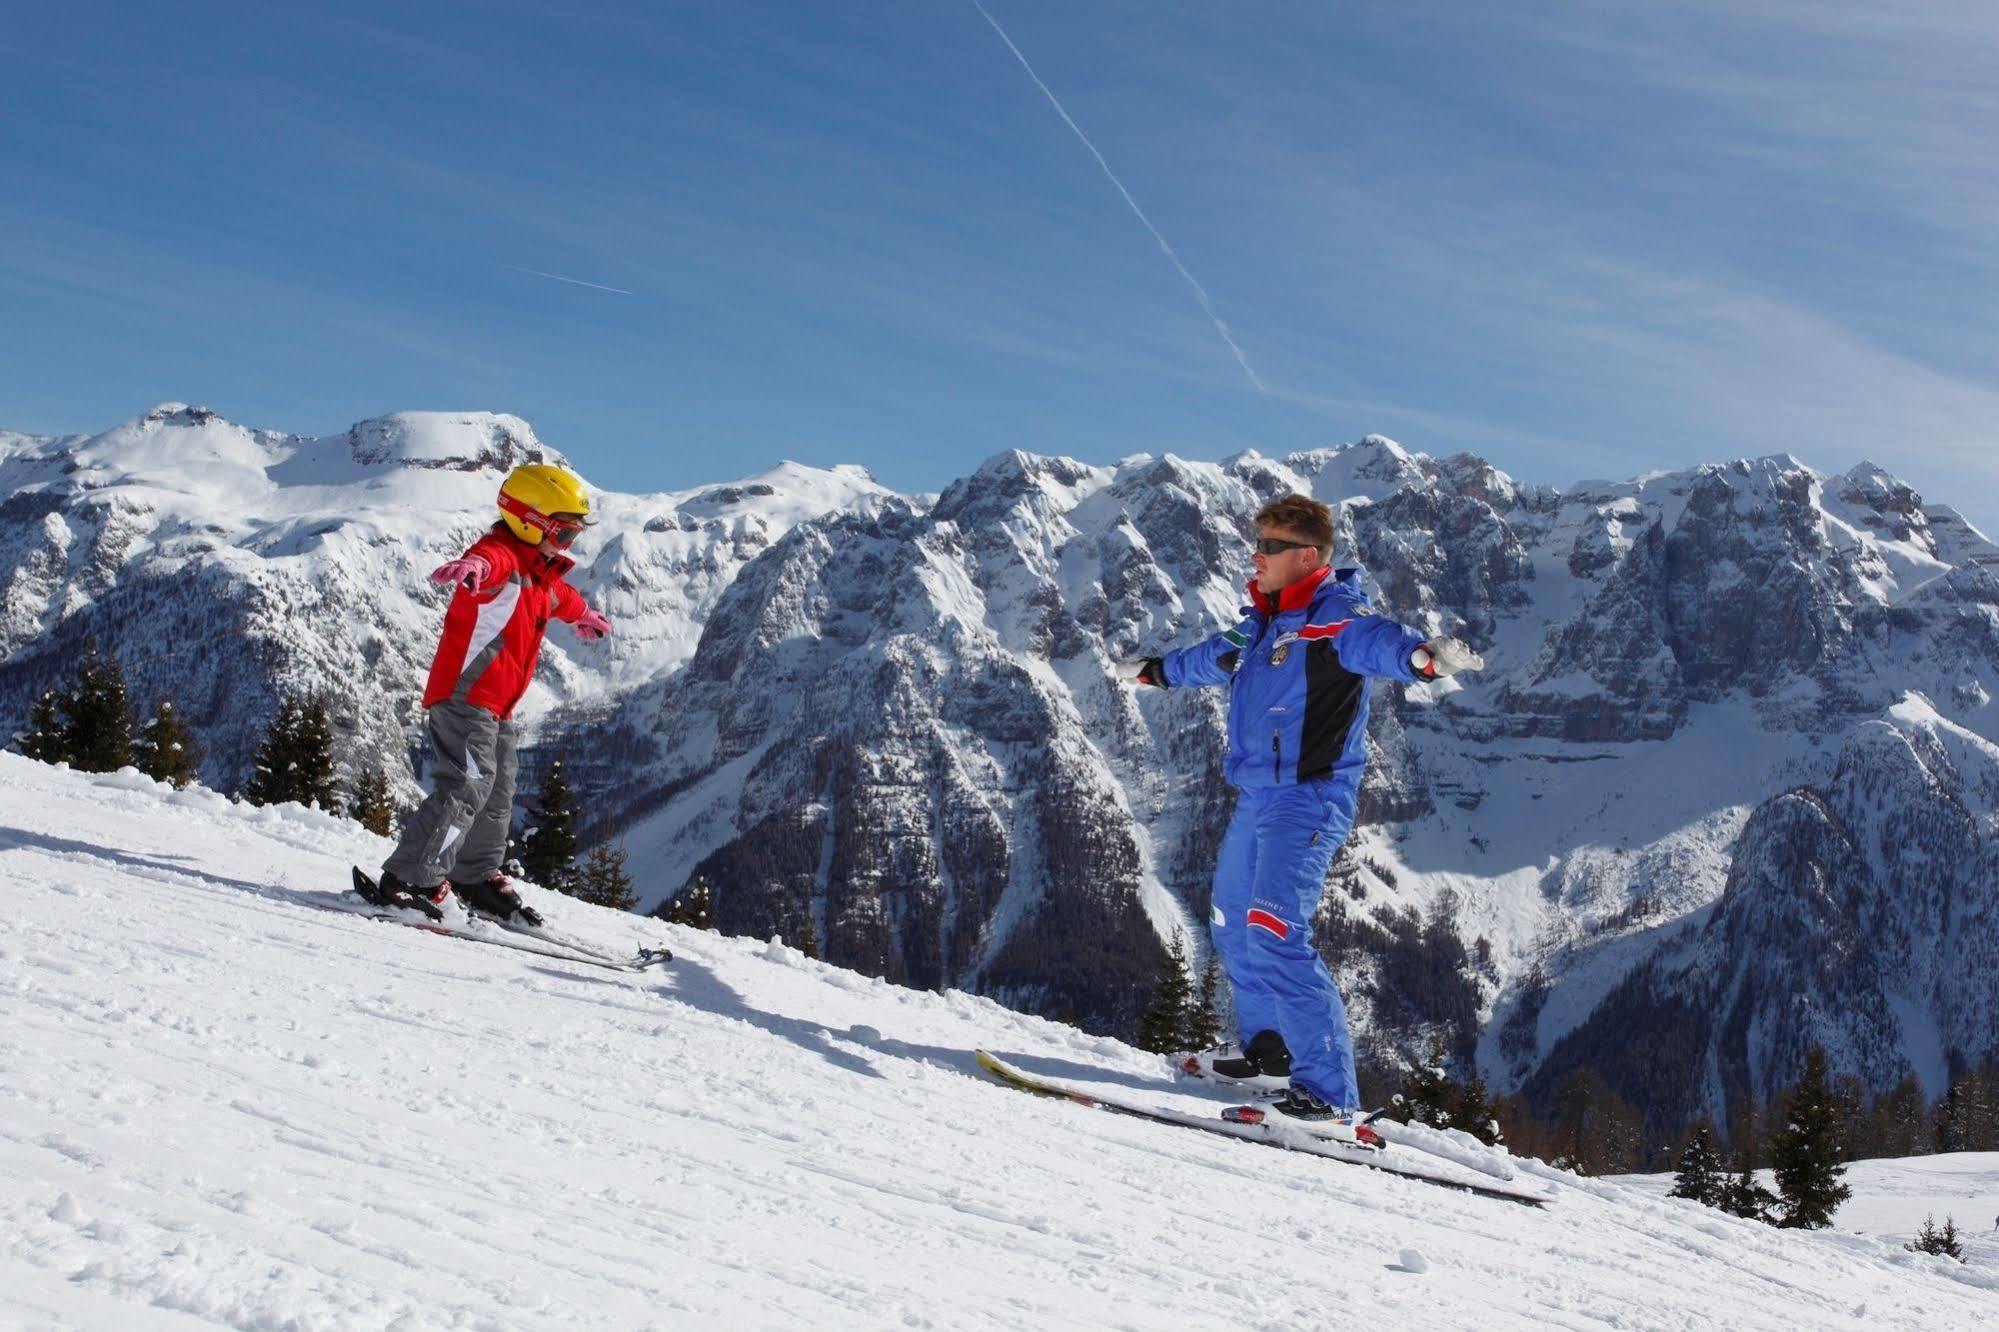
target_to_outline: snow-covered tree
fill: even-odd
[[[197,779],[201,750],[183,716],[169,699],[157,699],[152,715],[140,728],[132,743],[132,762],[139,770],[158,781],[166,782],[181,789]]]
[[[1775,1180],[1785,1208],[1780,1224],[1789,1228],[1828,1228],[1837,1209],[1851,1194],[1851,1187],[1842,1182],[1845,1128],[1828,1078],[1825,1051],[1816,1045],[1807,1052],[1799,1080],[1786,1102],[1784,1127],[1773,1137],[1772,1152]]]
[[[286,694],[260,746],[252,778],[241,794],[250,804],[265,805],[290,801],[332,811],[338,808],[332,729],[324,697]]]
[[[1449,1054],[1440,1035],[1432,1035],[1427,1057],[1406,1071],[1402,1087],[1394,1098],[1392,1114],[1397,1119],[1443,1129],[1462,1129],[1489,1144],[1498,1144],[1502,1136],[1490,1095],[1482,1076],[1474,1066],[1463,1083],[1449,1073]]]
[[[1142,1049],[1159,1053],[1169,1053],[1188,1048],[1185,1043],[1193,994],[1193,987],[1184,935],[1177,931],[1157,975],[1153,1000],[1139,1018],[1133,1043]]]
[[[677,894],[667,906],[655,914],[671,923],[685,925],[700,930],[711,929],[713,922],[712,893],[705,878],[697,877]]]
[[[1712,1129],[1707,1123],[1695,1125],[1679,1158],[1674,1185],[1669,1196],[1688,1198],[1708,1206],[1717,1205],[1725,1179],[1714,1145]]]
[[[576,828],[578,809],[574,790],[568,779],[563,759],[556,757],[545,772],[534,804],[532,821],[519,840],[519,859],[531,880],[544,887],[576,896],[578,873],[575,862],[580,843]]]
[[[69,762],[67,729],[60,715],[62,699],[55,689],[43,691],[31,708],[27,730],[13,736],[17,749],[28,758],[51,764]]]
[[[111,772],[131,764],[133,720],[123,673],[115,659],[102,655],[94,646],[86,649],[71,686],[63,695],[64,746],[70,766],[86,772]]]
[[[1432,1035],[1426,1058],[1418,1061],[1406,1071],[1401,1089],[1394,1099],[1394,1105],[1401,1120],[1442,1128],[1454,1127],[1453,1103],[1455,1099],[1445,1064],[1448,1056],[1441,1037]]]

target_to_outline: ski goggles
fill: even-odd
[[[1272,537],[1263,537],[1256,540],[1254,547],[1257,553],[1270,557],[1278,555],[1288,550],[1313,547],[1316,543],[1290,541]]]
[[[564,513],[546,514],[511,496],[501,495],[498,507],[542,533],[546,541],[558,548],[567,548],[583,529],[595,521],[587,514]]]

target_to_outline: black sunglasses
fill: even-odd
[[[1272,537],[1264,537],[1257,540],[1254,547],[1257,553],[1267,556],[1276,556],[1287,550],[1314,547],[1316,543],[1295,542]]]

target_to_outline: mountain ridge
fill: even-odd
[[[1544,1088],[1568,1040],[1648,966],[1665,976],[1680,932],[1706,928],[1750,866],[1836,845],[1769,802],[1835,781],[1848,736],[1920,698],[1941,723],[1987,742],[1999,735],[1999,547],[1870,462],[1828,475],[1781,454],[1565,487],[1521,483],[1469,453],[1437,459],[1371,435],[1341,447],[1204,462],[1142,453],[1102,466],[1011,449],[929,496],[896,495],[861,470],[783,467],[742,482],[648,497],[604,492],[578,581],[619,627],[605,661],[553,634],[528,715],[538,754],[564,750],[601,827],[619,830],[651,904],[705,874],[728,929],[792,935],[809,922],[833,960],[926,988],[956,985],[1116,1031],[1141,1007],[1171,932],[1200,936],[1215,845],[1232,798],[1219,776],[1220,693],[1136,694],[1111,682],[1109,663],[1194,640],[1237,614],[1250,515],[1263,500],[1295,488],[1336,504],[1340,551],[1386,614],[1481,646],[1489,671],[1445,684],[1378,689],[1360,820],[1318,922],[1371,1057],[1390,1067],[1440,1035],[1502,1087]],[[518,417],[403,413],[310,442],[170,404],[102,437],[0,437],[12,522],[0,545],[9,610],[0,627],[0,707],[17,722],[33,690],[86,635],[118,642],[143,696],[167,680],[207,688],[188,709],[198,722],[237,719],[208,767],[223,784],[246,758],[258,701],[285,687],[327,687],[343,704],[345,758],[386,763],[412,795],[411,722],[440,603],[421,576],[482,526],[503,465],[544,446]],[[1980,1030],[1947,1022],[1942,994],[1855,999],[1892,1020],[1850,1056],[1870,1082],[1887,1078],[1907,1025],[1975,1062]],[[1948,810],[1906,785],[1893,793],[1900,843],[1945,837]],[[1737,1082],[1761,1094],[1782,1071],[1743,1061],[1743,1077],[1702,1077],[1696,1108],[1716,1114]],[[259,497],[249,514],[216,512],[215,473],[283,453],[237,487]],[[193,648],[218,603],[247,655]],[[183,649],[165,673],[125,639],[133,628]],[[1787,1052],[1811,1024],[1772,1017],[1763,1044]],[[1902,870],[1870,866],[1871,892],[1893,903]],[[222,459],[192,479],[173,448]],[[1991,827],[1974,821],[1964,854],[1989,852]],[[1981,947],[1989,915],[1964,915]]]

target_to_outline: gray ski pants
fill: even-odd
[[[500,871],[510,825],[516,778],[515,732],[513,723],[475,705],[445,699],[429,708],[426,727],[433,755],[430,794],[403,825],[399,844],[383,868],[411,886],[429,888],[446,878],[465,884],[483,881]]]

